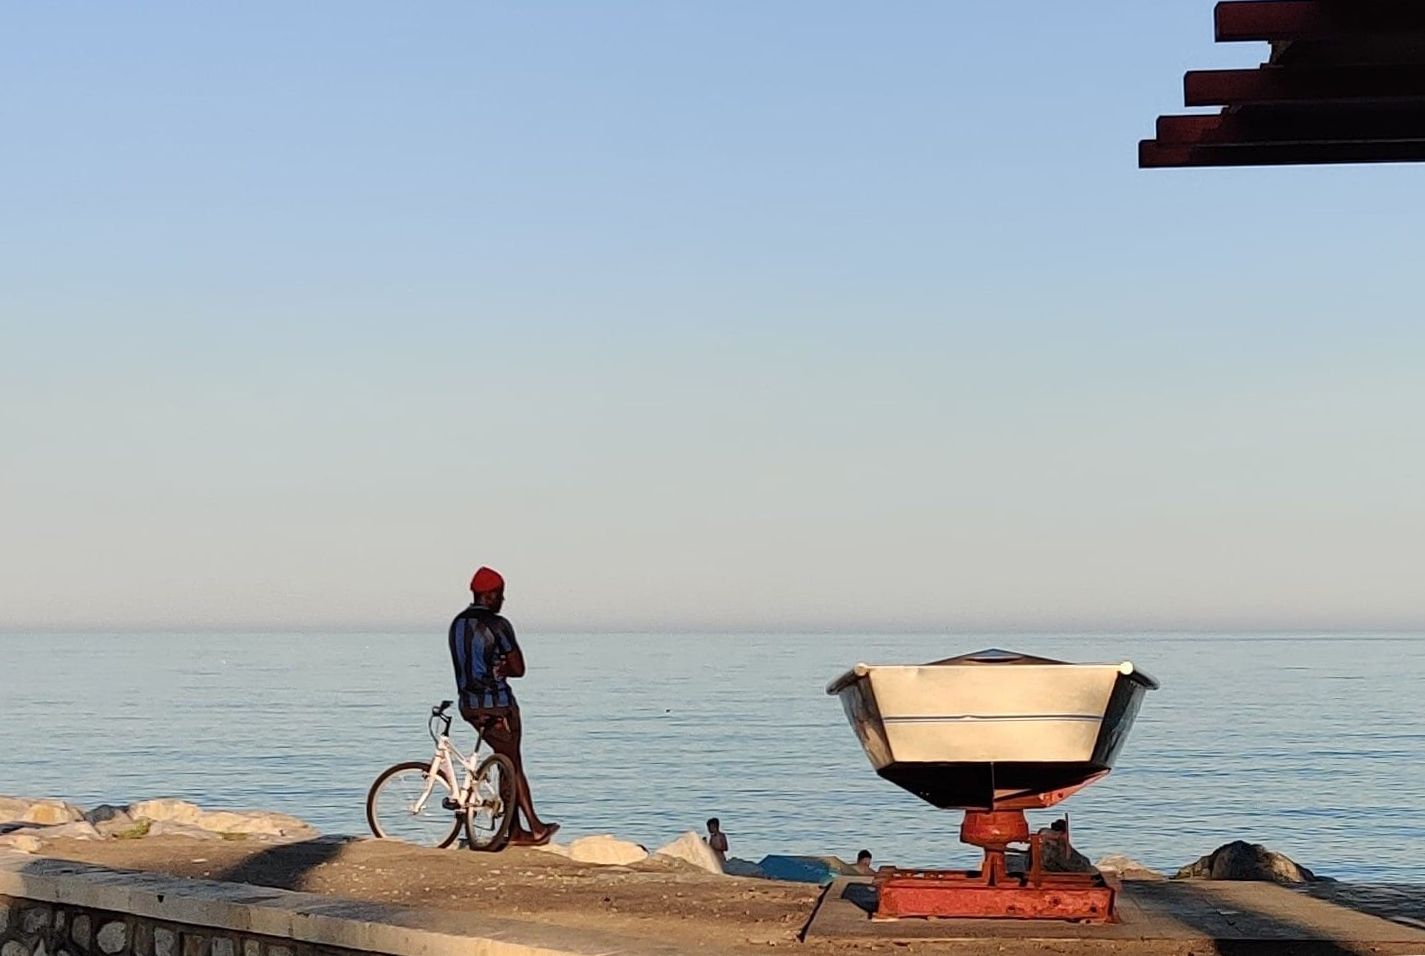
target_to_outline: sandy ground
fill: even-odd
[[[486,914],[602,931],[675,945],[690,952],[765,953],[774,948],[790,948],[816,956],[869,953],[954,953],[958,956],[1026,956],[1030,953],[1127,954],[1134,956],[1188,956],[1190,949],[1169,944],[989,940],[973,943],[858,941],[798,941],[822,891],[810,885],[712,875],[677,862],[648,861],[630,866],[585,865],[534,849],[512,848],[496,854],[416,848],[386,841],[316,842],[275,846],[223,840],[203,841],[174,837],[148,837],[134,840],[53,841],[44,855],[108,866],[314,892],[352,899]]]

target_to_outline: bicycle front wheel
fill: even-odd
[[[456,808],[456,795],[453,786],[443,773],[438,773],[432,778],[429,773],[429,764],[412,761],[394,765],[379,775],[369,791],[366,807],[368,823],[374,835],[427,847],[447,847],[454,841],[460,829],[462,815]]]
[[[514,764],[508,757],[500,754],[493,754],[481,763],[473,775],[471,793],[464,820],[468,845],[472,850],[498,851],[506,845],[516,810],[516,784]]]

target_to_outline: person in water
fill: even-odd
[[[866,849],[862,849],[857,856],[854,868],[858,873],[866,875],[874,875],[875,869],[871,851]]]
[[[481,733],[494,751],[507,757],[513,762],[517,809],[508,839],[512,845],[547,845],[560,825],[541,821],[534,810],[530,789],[522,763],[520,709],[507,681],[525,676],[526,664],[511,623],[499,613],[503,607],[505,582],[499,572],[481,566],[471,580],[472,603],[452,620],[449,630],[449,645],[455,672],[461,716]],[[525,826],[520,825],[519,814],[524,814]]]

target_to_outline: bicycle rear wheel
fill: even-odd
[[[418,805],[427,789],[429,779],[429,764],[411,761],[394,765],[377,777],[369,792],[366,806],[368,823],[375,836],[399,840],[421,846],[446,847],[454,841],[460,829],[462,813],[454,809],[456,795],[453,786],[443,773],[437,773],[430,783],[428,797]]]
[[[516,782],[513,762],[502,754],[493,754],[480,764],[472,777],[473,789],[466,811],[464,821],[468,846],[474,850],[497,851],[506,845],[516,810]]]

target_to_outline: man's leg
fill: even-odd
[[[543,841],[551,833],[550,826],[539,819],[533,807],[531,791],[523,768],[521,752],[522,729],[518,707],[512,709],[503,721],[497,721],[487,730],[486,739],[494,751],[502,754],[510,759],[515,769],[516,798],[518,811],[524,815],[528,829],[520,828],[517,814],[511,826],[511,839],[516,842]]]

